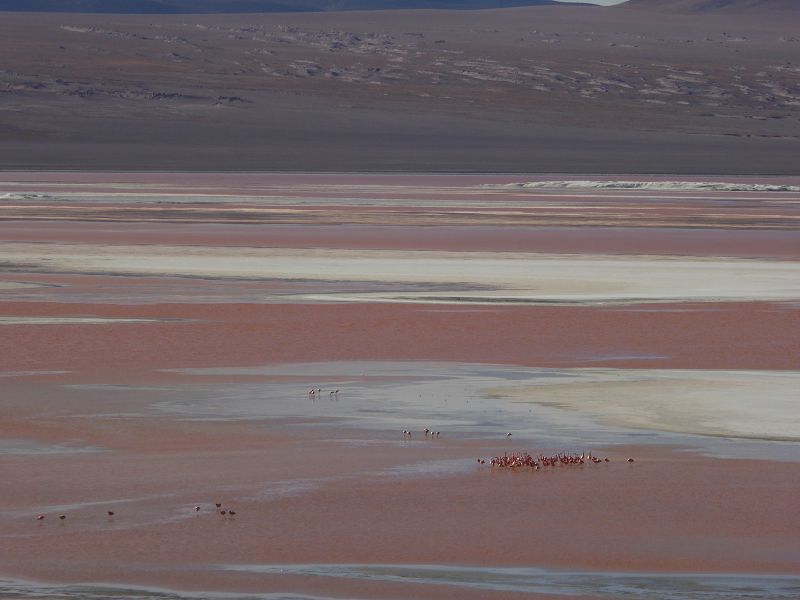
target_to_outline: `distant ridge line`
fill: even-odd
[[[616,8],[647,10],[676,13],[717,13],[725,14],[748,13],[756,13],[767,14],[775,12],[800,12],[800,0],[629,0]]]
[[[89,13],[106,14],[202,14],[345,11],[356,10],[439,9],[469,10],[531,6],[550,6],[579,5],[551,0],[0,0],[0,11]]]

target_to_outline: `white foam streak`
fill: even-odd
[[[567,181],[545,181],[499,184],[488,184],[484,187],[507,189],[595,189],[628,190],[679,191],[745,192],[800,192],[800,186],[773,184],[713,182],[669,181],[628,181],[624,180],[614,181],[571,180]]]

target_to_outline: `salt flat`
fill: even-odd
[[[800,384],[800,373],[790,372],[675,370],[619,370],[604,369],[559,372],[559,379],[543,379],[532,386],[493,390],[493,395],[522,402],[543,404],[585,413],[602,422],[614,425],[711,436],[800,441],[800,420],[797,416],[796,390]]]
[[[82,316],[66,317],[39,317],[31,316],[29,317],[0,317],[0,325],[68,325],[73,324],[77,325],[115,323],[138,323],[157,322],[156,320],[144,319],[118,319]]]
[[[345,361],[330,363],[281,364],[276,366],[179,370],[195,377],[238,378],[241,382],[224,387],[210,382],[178,392],[159,403],[159,410],[208,419],[254,417],[335,417],[360,428],[396,429],[404,424],[419,427],[432,420],[453,433],[515,430],[517,434],[550,440],[572,436],[577,440],[595,440],[598,425],[702,436],[800,442],[800,419],[797,415],[796,389],[800,386],[800,371],[713,370],[581,368],[541,369],[509,366],[435,362]],[[333,404],[325,402],[318,406],[296,403],[297,383],[310,373],[331,387],[347,386],[347,396]],[[630,433],[607,428],[600,437],[605,443],[630,443]],[[705,442],[696,439],[693,443],[701,448]],[[259,390],[271,400],[261,400]],[[569,412],[579,417],[571,423]],[[537,406],[557,409],[540,411]],[[375,412],[363,409],[368,404]]]
[[[583,303],[745,300],[800,300],[800,266],[797,262],[724,258],[624,257],[597,255],[560,255],[513,253],[293,249],[164,246],[111,246],[7,243],[0,248],[0,259],[8,263],[24,263],[27,269],[37,272],[277,280],[357,281],[375,283],[398,283],[422,287],[427,285],[454,286],[452,291],[419,291],[388,295],[380,293],[308,295],[298,297],[302,300],[469,302],[560,302]]]
[[[0,469],[8,482],[0,509],[0,594],[156,596],[183,589],[185,598],[240,594],[306,597],[549,598],[564,585],[596,600],[639,584],[653,600],[669,599],[701,585],[717,598],[735,598],[741,587],[731,574],[760,582],[762,593],[790,597],[799,560],[795,514],[800,436],[797,408],[800,290],[797,178],[675,178],[618,176],[93,173],[5,173],[0,184],[0,440]],[[592,452],[609,462],[509,471],[476,461],[521,452]],[[545,575],[552,581],[533,594],[529,582]],[[19,580],[54,582],[26,587]]]

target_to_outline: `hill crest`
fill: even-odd
[[[766,14],[773,12],[784,12],[789,11],[800,12],[800,0],[630,0],[618,6],[620,8],[651,10],[662,12],[685,13],[747,13],[758,12]]]
[[[0,11],[136,14],[246,13],[295,12],[310,12],[356,10],[418,9],[481,9],[529,6],[555,6],[564,4],[553,0],[0,0]]]

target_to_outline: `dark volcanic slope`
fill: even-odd
[[[795,20],[713,12],[679,15],[609,8],[533,7],[484,11],[388,11],[239,15],[109,15],[5,13],[0,22],[0,168],[256,170],[388,170],[754,173],[800,173],[800,41]]]
[[[417,9],[476,9],[558,4],[552,0],[0,0],[0,11],[61,12],[136,14],[240,13],[292,12],[350,10]]]
[[[752,12],[764,14],[777,11],[781,12],[790,11],[800,12],[800,0],[629,0],[625,3],[618,6],[622,8],[648,9],[679,13],[708,12],[734,13],[743,12]]]

